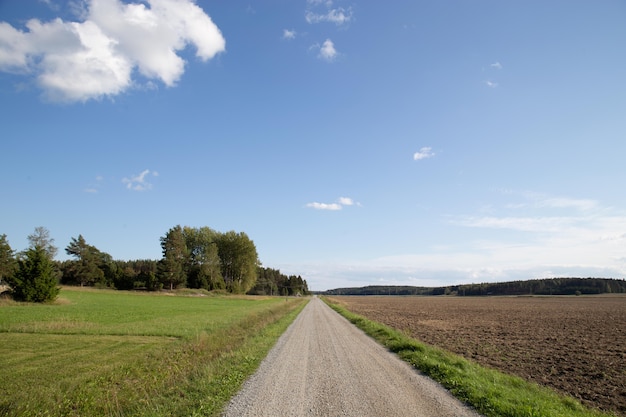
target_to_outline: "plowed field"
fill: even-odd
[[[626,416],[626,296],[534,297],[361,297],[346,297],[331,297],[353,312],[403,331],[428,344],[435,345],[490,367],[514,374],[573,396],[589,406]]]

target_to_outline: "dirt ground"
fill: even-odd
[[[589,406],[626,416],[626,296],[539,297],[384,297],[370,296],[332,297],[354,312],[408,333],[426,343],[438,346],[488,366],[514,374],[573,396]]]

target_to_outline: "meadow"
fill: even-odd
[[[622,295],[603,295],[574,297],[396,297],[392,296],[350,297],[333,297],[332,299],[350,311],[375,322],[381,323],[423,343],[451,352],[482,366],[516,376],[576,399],[589,407],[622,416],[626,415],[626,322],[626,297]]]
[[[171,295],[83,289],[64,287],[56,303],[39,305],[0,300],[0,416],[125,416],[216,415],[249,375],[253,372],[277,339],[306,303],[305,299],[268,297],[216,296],[208,294],[185,294]]]

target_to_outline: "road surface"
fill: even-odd
[[[382,417],[400,416],[441,417],[476,417],[480,415],[458,401],[447,391],[430,379],[420,374],[410,366],[382,347],[317,298],[313,298],[281,337],[255,373],[228,405],[223,417],[329,416]]]

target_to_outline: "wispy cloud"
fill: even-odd
[[[482,82],[488,87],[491,88],[496,88],[499,86],[498,82],[489,79]],[[489,69],[499,71],[503,69],[503,67],[501,63],[497,61],[489,65]]]
[[[58,18],[46,23],[33,18],[27,22],[25,32],[5,22],[0,22],[0,70],[33,75],[46,98],[53,101],[73,102],[114,96],[126,91],[136,83],[135,74],[140,74],[148,80],[157,79],[169,87],[174,86],[183,74],[185,62],[177,53],[190,45],[196,46],[196,57],[205,62],[225,50],[225,41],[219,29],[205,12],[191,0],[149,0],[145,2],[127,4],[119,0],[87,0],[83,21],[69,23]]]
[[[592,210],[598,207],[599,203],[597,201],[589,199],[577,199],[562,197],[554,197],[550,198],[546,198],[535,203],[540,207],[567,208],[575,208],[580,210],[587,211]]]
[[[319,13],[309,10],[305,11],[305,20],[310,24],[320,23],[325,22],[333,23],[339,26],[349,23],[352,19],[352,11],[350,8],[346,9],[339,7],[341,8],[331,9],[323,13]]]
[[[362,205],[358,202],[355,202],[352,198],[348,197],[339,197],[336,202],[330,203],[324,203],[316,202],[308,203],[304,206],[318,210],[322,210],[337,211],[342,210],[346,206],[353,206],[355,205],[360,207]]]
[[[156,177],[159,175],[158,172],[147,169],[139,174],[128,178],[123,178],[122,181],[126,186],[127,189],[135,191],[144,191],[152,189],[153,184],[148,181],[149,176]]]
[[[431,147],[422,147],[419,151],[414,153],[413,155],[413,159],[417,161],[418,160],[426,159],[435,156],[435,153],[433,152]]]
[[[462,235],[466,238],[443,245],[434,245],[419,252],[394,254],[377,258],[354,260],[345,259],[338,264],[321,263],[308,265],[307,278],[312,288],[320,289],[381,284],[400,285],[437,286],[476,282],[502,281],[571,276],[619,278],[626,274],[626,260],[623,249],[626,243],[626,212],[604,207],[594,200],[546,196],[540,200],[530,200],[529,204],[512,209],[505,205],[498,207],[504,214],[487,216],[469,214],[462,216],[446,217],[449,225],[469,229]]]
[[[102,176],[98,175],[95,179],[95,182],[92,182],[88,187],[84,189],[84,192],[92,194],[98,194],[102,183],[104,179]]]
[[[296,35],[296,31],[294,30],[283,29],[283,39],[295,39]]]
[[[479,228],[505,229],[528,232],[537,232],[542,233],[559,231],[566,227],[571,227],[581,220],[580,218],[554,216],[546,217],[518,217],[474,216],[462,216],[452,221],[454,224],[468,227]]]
[[[516,231],[546,233],[571,231],[578,228],[583,228],[595,222],[597,218],[601,217],[603,211],[597,201],[589,199],[580,199],[568,197],[556,197],[540,193],[528,192],[517,192],[506,189],[505,194],[514,198],[519,196],[523,201],[505,204],[504,209],[507,215],[499,216],[463,216],[452,220],[454,224],[476,228],[507,229]],[[521,210],[526,214],[522,216],[515,215]],[[492,211],[497,211],[492,206]]]
[[[523,200],[508,204],[506,207],[515,209],[518,208],[550,208],[560,209],[569,208],[584,211],[588,211],[600,208],[600,204],[598,201],[590,199],[583,199],[557,196],[557,197],[535,192],[527,191],[518,192],[514,190],[506,189],[508,190],[500,190],[503,195],[514,196],[520,197]]]

